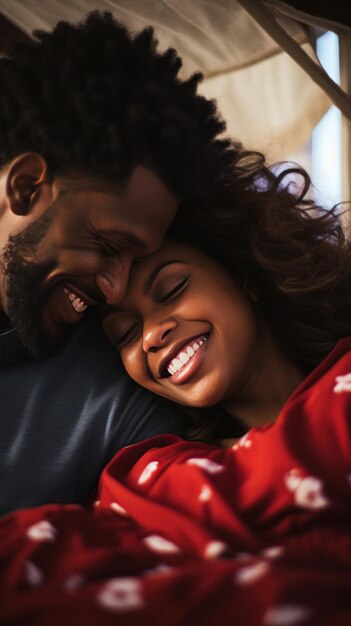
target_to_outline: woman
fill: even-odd
[[[175,402],[191,407],[212,407],[209,411],[191,412],[198,425],[197,437],[214,439],[225,435],[235,425],[239,431],[274,421],[293,390],[327,355],[341,338],[351,333],[351,248],[345,237],[337,207],[329,212],[317,206],[307,196],[310,184],[307,174],[300,168],[287,167],[277,176],[266,165],[261,154],[243,152],[233,171],[233,183],[223,188],[221,197],[188,212],[184,206],[168,239],[158,253],[137,263],[134,267],[127,296],[117,311],[105,306],[103,312],[103,327],[119,352],[129,375],[141,385]]]
[[[141,385],[189,408],[189,429],[193,438],[214,440],[226,438],[226,449],[200,441],[194,442],[166,435],[140,442],[121,451],[103,472],[95,512],[72,506],[54,505],[16,513],[0,522],[0,559],[5,579],[0,591],[0,623],[75,624],[78,617],[84,624],[164,624],[176,626],[231,624],[274,626],[350,625],[351,543],[351,427],[351,340],[342,338],[350,333],[350,252],[336,211],[328,213],[306,200],[307,183],[299,194],[284,186],[285,174],[273,175],[259,155],[244,153],[233,174],[233,184],[223,188],[223,195],[188,215],[185,207],[161,251],[135,263],[128,292],[118,311],[106,306],[102,312],[105,331],[118,348],[127,371]],[[233,443],[227,436],[249,431]]]

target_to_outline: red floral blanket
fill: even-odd
[[[8,625],[118,625],[216,626],[220,625],[257,626],[351,626],[351,339],[341,341],[331,354],[295,392],[274,424],[252,430],[231,449],[222,449],[202,443],[190,443],[173,436],[160,436],[124,449],[114,458],[102,474],[98,501],[93,512],[74,505],[49,505],[17,512],[0,519],[0,623]]]

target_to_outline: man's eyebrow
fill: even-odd
[[[118,235],[122,242],[128,244],[132,247],[138,248],[146,246],[142,239],[140,239],[131,233],[124,232],[118,229],[111,228],[109,229],[99,230],[99,235],[107,237],[111,235]]]
[[[149,292],[157,277],[157,276],[162,269],[167,266],[173,264],[178,263],[185,264],[184,261],[177,259],[172,259],[174,260],[169,260],[161,262],[151,273],[149,277],[145,283],[144,288],[145,293]]]

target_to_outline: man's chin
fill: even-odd
[[[41,353],[42,355],[44,350],[46,355],[50,354],[58,350],[64,344],[71,333],[77,322],[76,318],[77,314],[69,316],[72,307],[68,302],[62,285],[58,285],[52,290],[42,308],[39,332],[35,334],[40,338],[40,342],[42,346]]]
[[[58,351],[66,341],[71,330],[68,324],[58,324],[52,319],[44,314],[43,315],[30,318],[17,315],[12,321],[13,328],[16,332],[19,339],[26,350],[34,357],[46,357]]]
[[[48,332],[42,327],[39,332],[33,332],[33,329],[29,332],[23,329],[16,329],[15,329],[20,340],[25,349],[34,357],[47,357],[58,351],[67,339],[68,334],[68,330],[63,328],[61,329],[55,329],[55,332]]]
[[[34,306],[33,299],[24,303],[14,299],[10,300],[9,315],[11,317],[12,325],[25,349],[33,356],[38,357],[45,357],[57,352],[66,341],[79,319],[76,321],[77,314],[70,317],[71,309],[67,306],[68,302],[63,290],[63,286],[58,286],[53,289],[45,297],[38,297]]]
[[[56,352],[64,345],[76,326],[74,323],[69,323],[58,314],[57,310],[53,313],[49,302],[43,309],[43,311],[37,331],[34,333],[36,338],[36,356],[48,356]]]

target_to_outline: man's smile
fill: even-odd
[[[61,324],[66,323],[73,324],[81,320],[83,313],[90,307],[94,307],[104,299],[97,291],[86,285],[82,286],[78,286],[67,280],[63,280],[56,283],[52,290],[49,300],[49,314],[53,322]]]
[[[84,313],[88,306],[80,297],[67,289],[61,282],[53,288],[47,300],[44,304],[43,313],[43,321],[48,323],[50,327],[55,326],[63,326],[66,324],[74,324],[80,321]]]
[[[97,289],[93,289],[87,285],[78,285],[73,283],[67,280],[63,281],[64,286],[64,290],[69,300],[74,308],[79,311],[80,309],[79,303],[75,301],[77,300],[84,304],[85,308],[89,306],[95,306],[105,300],[103,296],[99,293]]]
[[[76,294],[70,291],[66,288],[64,286],[64,291],[66,294],[72,306],[76,312],[80,313],[86,310],[88,306],[84,301],[79,298]]]

